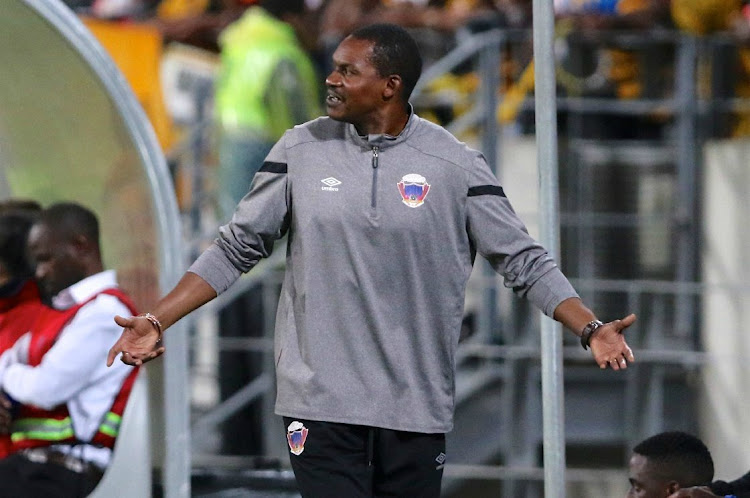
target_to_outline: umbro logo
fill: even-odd
[[[322,180],[320,181],[329,187],[333,187],[341,184],[342,182],[333,177],[329,177]]]
[[[342,183],[342,182],[333,177],[329,177],[322,180],[321,181],[322,183],[326,185],[327,186],[322,187],[322,190],[327,191],[338,191],[339,189],[335,187],[339,185]]]

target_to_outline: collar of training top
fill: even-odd
[[[360,136],[353,124],[348,123],[346,127],[348,137],[356,143],[365,148],[370,149],[376,146],[381,149],[385,149],[393,146],[405,141],[415,128],[418,120],[414,112],[411,104],[409,104],[409,118],[403,130],[396,136],[385,134],[371,134],[364,136]]]

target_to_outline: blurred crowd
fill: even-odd
[[[139,98],[168,157],[178,149],[196,116],[182,116],[172,103],[185,79],[178,69],[172,85],[164,85],[165,54],[188,53],[189,66],[202,59],[212,68],[209,108],[201,111],[217,124],[218,189],[220,212],[223,217],[245,191],[254,169],[245,167],[248,163],[258,165],[285,129],[321,114],[326,75],[330,73],[332,52],[343,37],[358,27],[377,22],[396,23],[410,30],[418,42],[427,67],[472,35],[496,28],[512,33],[500,48],[497,120],[526,133],[533,132],[533,116],[528,104],[534,88],[534,63],[530,33],[533,0],[65,0],[112,54]],[[675,93],[677,46],[674,37],[683,34],[722,40],[702,49],[709,53],[697,67],[699,98],[732,100],[750,97],[750,6],[747,0],[553,0],[556,23],[556,71],[560,96],[630,100],[671,98]],[[476,64],[464,63],[429,81],[412,103],[421,116],[444,125],[470,112],[483,80]],[[616,113],[584,116],[583,138],[665,138],[674,117],[657,106],[651,111],[632,119]],[[711,125],[709,136],[750,136],[750,116],[740,107],[727,107]],[[184,188],[176,177],[178,193]]]
[[[340,40],[357,27],[376,22],[391,22],[415,31],[427,65],[439,58],[468,35],[490,29],[522,30],[532,27],[532,0],[305,0],[298,2],[251,0],[64,0],[70,7],[93,26],[98,22],[134,25],[152,30],[163,47],[173,43],[196,48],[219,57],[229,51],[228,26],[239,23],[248,10],[263,8],[293,29],[296,41],[309,56],[321,84],[330,69],[330,55]],[[718,34],[725,36],[734,53],[721,62],[728,76],[707,91],[733,97],[750,97],[750,53],[740,47],[750,42],[750,6],[746,0],[554,0],[558,40],[558,78],[562,93],[576,96],[590,94],[625,99],[661,97],[648,88],[649,83],[664,77],[665,68],[659,55],[643,56],[646,52],[664,54],[663,46],[624,48],[601,34],[616,31],[661,33],[682,32],[700,36]],[[505,123],[516,119],[521,100],[533,92],[533,65],[529,38],[506,51],[499,63],[501,89],[507,100],[498,111],[498,118]],[[478,89],[478,77],[470,70],[458,70],[430,83],[433,91],[452,94],[451,116],[461,110],[462,98]],[[750,133],[750,125],[733,122],[728,133],[743,135]],[[167,150],[173,143],[168,130],[160,131],[156,122],[157,134]],[[444,112],[437,108],[435,113],[426,112],[429,119],[445,122]],[[304,7],[298,13],[291,6],[297,3]],[[600,40],[595,49],[591,49],[592,40]],[[576,41],[587,40],[583,49]]]
[[[306,16],[294,27],[299,29],[300,39],[311,52],[317,52],[332,40],[339,39],[358,27],[375,22],[391,22],[407,27],[423,27],[450,32],[470,22],[519,26],[530,25],[531,1],[525,0],[306,0]],[[220,51],[218,40],[221,31],[240,17],[247,8],[259,4],[259,0],[134,0],[66,0],[67,4],[78,13],[104,19],[132,20],[153,22],[161,31],[167,41],[180,41],[215,51]]]

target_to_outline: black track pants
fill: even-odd
[[[292,430],[287,432],[292,467],[300,492],[304,498],[439,498],[445,457],[445,435],[417,433],[354,425],[295,419],[284,417],[285,426]]]

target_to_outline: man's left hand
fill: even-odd
[[[592,336],[589,344],[596,363],[603,369],[610,367],[614,370],[618,370],[627,368],[628,363],[633,363],[635,359],[632,351],[625,340],[623,333],[624,330],[636,321],[636,317],[633,313],[624,318],[607,323],[598,328]]]

